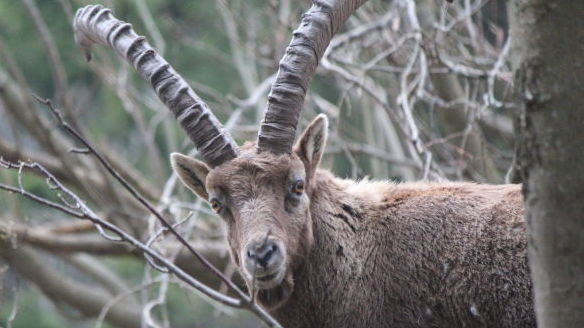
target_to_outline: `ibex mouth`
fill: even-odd
[[[255,282],[256,288],[260,289],[269,289],[273,288],[277,286],[281,283],[284,278],[286,271],[285,267],[282,267],[270,273],[262,275],[256,275]],[[252,275],[251,277],[248,277],[250,282],[254,280]]]
[[[276,278],[279,273],[275,273],[255,278],[259,281],[265,281],[263,282],[274,280],[272,279]]]

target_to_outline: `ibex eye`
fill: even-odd
[[[220,203],[217,199],[212,199],[210,202],[211,208],[217,213],[219,213],[222,207]]]
[[[305,184],[303,180],[297,180],[294,185],[293,190],[294,193],[300,194],[304,192]]]

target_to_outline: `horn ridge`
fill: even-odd
[[[293,33],[293,37],[280,62],[278,72],[269,94],[264,118],[261,123],[257,141],[257,146],[259,151],[267,150],[277,154],[291,152],[301,111],[309,84],[316,71],[319,62],[335,33],[345,22],[352,13],[367,0],[313,0],[313,5],[302,17],[300,25]]]
[[[87,59],[91,60],[90,49],[93,43],[97,43],[111,47],[117,54],[131,64],[146,81],[150,82],[159,99],[168,107],[200,153],[204,161],[211,167],[215,167],[238,156],[239,150],[233,138],[225,130],[206,104],[198,96],[188,84],[172,67],[163,57],[159,55],[143,36],[136,34],[131,25],[114,17],[111,10],[100,5],[89,5],[78,10],[73,21],[76,42],[83,50]]]

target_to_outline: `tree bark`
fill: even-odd
[[[523,102],[519,117],[519,136],[520,146],[518,160],[523,177],[529,238],[529,258],[534,287],[536,311],[539,327],[584,327],[584,203],[581,198],[584,193],[584,60],[584,1],[514,0],[511,4],[511,33],[514,46],[512,58],[515,75],[515,82]]]

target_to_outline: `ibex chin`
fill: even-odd
[[[153,87],[162,101],[167,105],[197,147],[204,162],[176,153],[171,156],[172,166],[184,184],[200,197],[206,200],[225,223],[231,256],[249,287],[254,280],[258,301],[286,327],[535,327],[535,322],[526,254],[526,235],[521,193],[518,185],[491,186],[468,183],[424,183],[358,182],[336,178],[329,172],[318,168],[327,138],[327,117],[317,116],[294,145],[296,129],[305,94],[318,62],[335,32],[365,0],[314,0],[314,5],[304,16],[280,64],[279,71],[269,96],[265,117],[261,125],[257,143],[249,143],[240,148],[189,86],[152,47],[127,24],[113,17],[110,10],[99,6],[88,6],[79,10],[74,21],[77,42],[88,52],[92,42],[106,44],[128,60]]]

